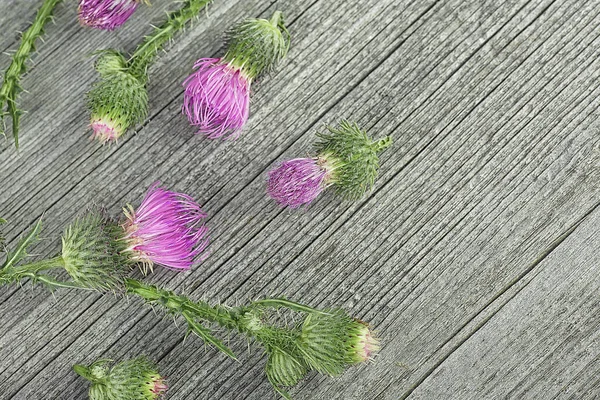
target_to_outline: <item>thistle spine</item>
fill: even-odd
[[[182,8],[169,14],[166,21],[159,27],[155,28],[153,32],[144,38],[131,57],[129,61],[129,72],[145,83],[147,80],[147,69],[155,58],[158,52],[177,32],[183,28],[188,21],[197,16],[202,9],[209,4],[212,0],[187,0],[184,4]]]
[[[22,35],[20,46],[14,56],[11,63],[6,71],[2,85],[0,88],[0,133],[5,134],[4,116],[11,115],[13,135],[17,149],[19,145],[18,137],[20,117],[23,111],[18,109],[16,101],[19,93],[23,90],[20,84],[21,77],[26,73],[27,69],[26,63],[32,52],[36,50],[35,43],[38,38],[44,33],[44,27],[52,18],[53,9],[63,0],[45,0],[38,12],[33,23]],[[7,108],[7,112],[3,112],[5,103]]]

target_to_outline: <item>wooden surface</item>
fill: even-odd
[[[58,237],[65,224],[83,209],[96,203],[117,217],[124,203],[138,204],[146,188],[157,179],[169,188],[194,195],[210,215],[211,257],[189,274],[161,270],[147,279],[191,296],[234,304],[266,295],[283,295],[318,307],[339,305],[375,326],[384,345],[375,363],[355,368],[335,379],[312,375],[290,392],[297,399],[592,399],[600,397],[599,277],[599,205],[600,3],[593,1],[342,0],[214,1],[206,14],[172,44],[151,70],[149,120],[116,146],[101,146],[89,141],[84,95],[96,78],[90,52],[107,47],[129,50],[174,5],[168,0],[154,0],[152,8],[142,7],[125,27],[113,33],[91,31],[77,25],[74,0],[61,3],[23,85],[29,92],[21,97],[21,106],[30,112],[22,118],[21,150],[16,153],[10,140],[0,143],[0,215],[10,221],[5,233],[11,243],[43,213],[45,239],[35,250],[40,257],[53,255],[59,248]],[[171,399],[277,399],[264,375],[260,351],[234,336],[230,343],[242,362],[234,363],[192,336],[183,342],[183,327],[134,301],[64,290],[51,294],[41,287],[0,287],[0,399],[84,399],[88,386],[71,371],[71,365],[100,358],[122,359],[146,352],[169,378]],[[250,120],[239,141],[211,141],[195,135],[180,112],[183,81],[197,58],[222,54],[222,31],[245,16],[268,16],[277,9],[284,11],[293,37],[292,49],[280,69],[255,84]],[[381,174],[373,194],[358,203],[345,203],[325,195],[306,210],[280,210],[265,194],[265,173],[276,161],[307,154],[317,130],[342,118],[354,119],[376,137],[393,134],[396,144],[382,156]],[[35,13],[34,0],[10,0],[0,3],[1,49],[14,49],[18,36],[12,32],[25,28]],[[8,56],[0,57],[1,70],[9,64]]]

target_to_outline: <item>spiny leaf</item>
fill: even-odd
[[[186,320],[188,324],[189,330],[195,333],[206,342],[212,344],[230,357],[236,360],[237,359],[234,353],[218,339],[214,337],[211,333],[209,329],[198,323],[194,320],[191,316],[184,312],[183,315]]]
[[[24,112],[18,109],[17,104],[17,98],[19,93],[22,89],[19,83],[26,70],[26,63],[29,59],[31,54],[36,49],[35,44],[36,40],[44,33],[44,27],[47,22],[51,20],[53,9],[63,0],[45,0],[39,10],[33,23],[22,35],[20,46],[14,55],[10,64],[4,75],[2,84],[0,87],[0,133],[4,135],[4,115],[11,116],[13,135],[17,149],[19,145],[18,137],[20,116]],[[8,113],[3,112],[6,106]]]
[[[24,258],[28,255],[27,250],[29,246],[37,241],[42,228],[42,222],[41,217],[27,235],[22,238],[18,243],[16,248],[12,251],[7,254],[7,258],[2,268],[7,268],[15,265]]]
[[[273,307],[275,308],[286,307],[297,312],[312,313],[327,315],[329,315],[329,313],[321,310],[315,309],[305,305],[288,300],[284,298],[267,298],[269,299],[259,300],[254,302],[251,304],[262,306]]]

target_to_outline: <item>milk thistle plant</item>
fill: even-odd
[[[6,259],[0,268],[0,284],[22,283],[24,279],[43,284],[51,289],[66,288],[93,290],[103,293],[113,292],[140,299],[145,303],[187,323],[187,334],[192,333],[234,359],[236,354],[217,337],[218,331],[234,331],[261,346],[266,354],[266,376],[277,392],[286,398],[290,398],[285,389],[296,384],[311,371],[335,377],[351,366],[371,360],[380,348],[372,330],[366,323],[350,317],[340,309],[320,310],[282,298],[270,298],[254,301],[246,305],[233,307],[194,300],[186,296],[128,277],[129,270],[136,265],[159,264],[175,269],[186,267],[205,247],[204,231],[199,222],[203,216],[194,202],[187,196],[166,191],[153,184],[141,205],[136,210],[128,206],[125,220],[120,224],[98,212],[89,212],[78,218],[66,228],[62,237],[62,248],[58,255],[48,259],[26,263],[27,250],[38,238],[41,228],[40,221],[6,255]],[[155,399],[164,393],[167,386],[151,363],[142,358],[108,367],[108,362],[100,361],[89,366],[75,366],[76,372],[92,382],[90,399]],[[180,264],[156,249],[173,251],[184,261]],[[51,271],[68,275],[68,279],[58,279]]]
[[[100,80],[95,83],[88,95],[88,107],[91,113],[90,126],[93,132],[93,137],[103,143],[114,142],[130,128],[145,119],[148,113],[148,96],[147,92],[148,70],[150,66],[163,46],[173,38],[176,33],[184,28],[187,22],[198,16],[200,12],[211,0],[187,0],[180,9],[169,14],[165,22],[142,40],[132,55],[128,57],[115,50],[106,50],[99,52],[100,56],[96,63],[96,69],[100,76]]]
[[[27,64],[32,54],[36,49],[36,41],[43,35],[45,25],[51,20],[54,9],[63,0],[44,0],[32,24],[22,35],[19,47],[13,56],[11,63],[5,72],[0,90],[0,133],[4,135],[6,131],[5,118],[9,116],[12,120],[12,130],[15,146],[19,148],[19,130],[20,118],[24,111],[19,109],[17,105],[18,94],[23,90],[20,84],[22,76],[27,72]],[[84,25],[107,30],[112,30],[121,25],[132,15],[139,3],[146,0],[79,0],[79,20]]]
[[[281,205],[296,208],[312,202],[322,192],[331,186],[342,199],[356,200],[372,189],[378,173],[379,163],[378,153],[389,147],[392,143],[391,135],[375,142],[357,124],[342,120],[337,127],[327,127],[327,133],[317,133],[318,141],[315,146],[315,156],[306,158],[298,158],[282,162],[268,173],[267,191],[270,196]]]
[[[99,360],[88,366],[84,365],[74,365],[73,368],[76,373],[90,382],[89,400],[115,400],[119,399],[136,400],[157,400],[163,398],[168,388],[165,378],[160,375],[155,364],[143,355],[134,359],[124,361],[115,365],[109,360]]]
[[[272,71],[279,61],[286,56],[290,43],[290,36],[284,24],[283,14],[277,10],[270,19],[247,19],[230,30],[228,34],[228,48],[223,58],[203,58],[198,60],[194,66],[195,72],[187,78],[183,84],[185,88],[183,110],[189,121],[201,133],[210,138],[230,137],[237,138],[249,115],[250,91],[251,82],[262,73]]]
[[[63,0],[44,0],[32,24],[22,35],[19,47],[13,56],[10,64],[3,77],[2,86],[0,86],[0,133],[4,135],[6,130],[5,118],[9,116],[12,120],[12,132],[16,148],[20,147],[18,138],[20,117],[25,111],[18,109],[17,102],[18,96],[22,89],[20,82],[22,77],[27,71],[27,63],[31,57],[31,53],[36,50],[36,42],[39,37],[43,35],[45,26],[52,18],[52,14],[55,7]]]

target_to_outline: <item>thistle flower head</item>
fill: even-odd
[[[105,51],[96,64],[96,68],[101,76],[100,81],[96,82],[88,95],[88,106],[91,111],[91,120],[90,125],[93,131],[93,137],[103,143],[115,141],[126,132],[126,130],[146,117],[148,108],[148,99],[144,81],[128,72],[127,62],[121,53],[114,51]]]
[[[321,373],[333,376],[339,375],[349,366],[371,360],[379,349],[379,343],[367,325],[361,321],[349,317],[342,310],[334,310],[327,314],[308,314],[302,326],[302,331],[299,341],[299,346],[307,364],[313,369]]]
[[[360,129],[357,124],[346,121],[341,121],[338,127],[328,127],[328,133],[318,133],[317,137],[321,140],[315,145],[318,155],[325,155],[336,160],[336,170],[331,179],[337,194],[346,199],[355,200],[361,197],[372,188],[378,173],[379,163],[378,153],[390,146],[393,139],[389,136],[378,141],[372,141],[365,131]]]
[[[194,66],[195,72],[183,82],[185,89],[183,111],[192,125],[198,128],[199,132],[210,138],[230,137],[237,138],[249,115],[250,88],[252,80],[263,72],[270,71],[287,54],[290,38],[284,24],[281,12],[276,12],[271,20],[261,19],[248,19],[233,28],[229,34],[228,50],[222,59],[199,59]]]
[[[100,360],[88,366],[78,365],[73,367],[76,373],[91,382],[89,394],[90,400],[113,400],[117,399],[138,400],[156,400],[163,397],[168,388],[164,378],[159,373],[155,364],[143,356],[135,359],[125,361],[110,367],[111,361],[107,360]]]
[[[139,0],[79,0],[79,9],[78,7],[79,20],[81,24],[87,26],[104,30],[112,30],[120,26],[127,21],[137,8]]]
[[[194,261],[205,249],[208,243],[207,235],[207,228],[203,223],[203,219],[207,216],[190,196],[170,191],[160,188],[157,181],[149,189],[140,206],[134,210],[131,206],[124,211],[127,219],[123,227],[125,231],[124,241],[127,247],[126,252],[131,260],[142,264],[144,269],[151,268],[155,263],[174,270],[186,270],[190,269]]]
[[[286,161],[282,163],[268,173],[268,185],[267,190],[269,195],[281,205],[296,208],[313,201],[329,184],[335,168],[331,161],[325,156],[314,158],[299,158]]]
[[[101,290],[114,290],[121,288],[123,277],[127,272],[128,260],[120,254],[124,249],[119,239],[122,231],[118,225],[104,216],[99,212],[91,212],[77,218],[65,230],[62,237],[62,257],[65,268],[74,281],[90,288]]]
[[[231,133],[235,139],[248,119],[249,111],[250,81],[239,69],[234,68],[220,59],[199,59],[193,67],[197,70],[184,81],[185,88],[183,109],[190,123],[210,138],[218,138]]]
[[[276,66],[278,62],[286,56],[290,43],[290,36],[285,26],[283,15],[280,11],[276,11],[270,20],[262,19],[247,19],[229,31],[228,49],[224,57],[224,61],[243,71],[244,76],[251,80],[264,72],[270,71]]]

